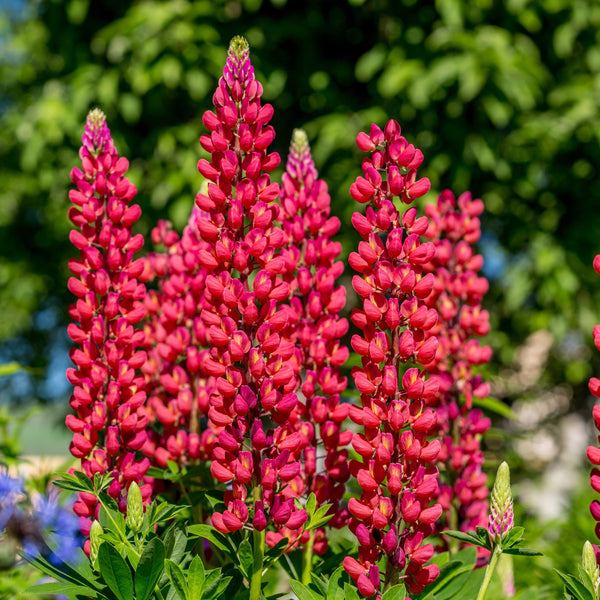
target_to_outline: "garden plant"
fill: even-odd
[[[269,149],[275,137],[276,109],[262,100],[263,86],[255,77],[247,40],[235,36],[213,97],[214,109],[203,113],[198,170],[204,179],[181,234],[167,221],[158,222],[150,235],[154,250],[143,255],[144,237],[133,230],[144,209],[134,202],[137,190],[127,177],[129,161],[119,154],[102,110],[89,111],[69,196],[73,257],[69,264],[71,362],[66,376],[73,388],[66,425],[73,435],[70,450],[77,463],[53,483],[73,493],[72,507],[25,493],[18,479],[0,471],[0,539],[11,546],[0,559],[30,561],[43,581],[31,581],[31,593],[103,600],[273,599],[330,600],[478,599],[502,597],[539,598],[534,589],[513,590],[509,566],[535,560],[539,552],[523,547],[524,529],[515,521],[508,463],[485,465],[481,441],[490,429],[490,387],[480,373],[493,351],[478,339],[490,331],[489,313],[481,306],[489,286],[476,245],[481,236],[482,200],[447,190],[431,201],[424,157],[395,119],[356,134],[356,143],[364,158],[347,198],[356,205],[351,222],[360,240],[344,265],[336,235],[342,223],[331,211],[327,182],[319,178],[305,131],[295,129],[280,182],[271,174],[280,166],[280,156]],[[582,561],[576,576],[558,572],[567,599],[598,600],[599,549],[582,538]],[[348,320],[342,314],[348,292],[339,278],[349,273],[357,300]],[[350,357],[349,343],[355,357],[349,382],[342,372]],[[587,458],[600,466],[600,448],[590,446]],[[600,493],[600,470],[593,468],[590,484]],[[590,391],[600,398],[600,379],[591,379]],[[498,566],[503,592],[490,584]],[[600,502],[591,505],[592,518],[600,522]],[[592,414],[600,431],[600,406]],[[600,350],[599,325],[593,335]],[[600,254],[593,266],[600,274]]]

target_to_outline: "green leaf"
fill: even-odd
[[[134,592],[133,581],[131,571],[128,565],[118,552],[108,542],[104,542],[100,546],[98,553],[98,563],[100,572],[110,590],[121,600],[131,600]]]
[[[555,571],[563,581],[567,590],[579,600],[594,600],[592,593],[588,590],[584,584],[571,575],[562,572],[554,568]]]
[[[219,586],[219,583],[222,577],[222,572],[220,568],[209,571],[203,584],[200,597],[205,598],[209,598],[215,595]],[[194,596],[190,595],[193,600],[195,600]]]
[[[199,537],[207,540],[216,547],[226,553],[229,558],[236,562],[237,554],[229,538],[224,535],[209,525],[200,524],[198,525],[193,525],[188,528],[188,534],[193,537]]]
[[[53,565],[40,555],[34,557],[21,552],[20,554],[23,558],[38,569],[43,573],[54,579],[78,586],[90,586],[91,582],[84,570],[80,567],[76,570],[66,563],[60,563],[57,565]],[[82,564],[87,567],[87,563]]]
[[[490,397],[482,399],[473,397],[472,404],[474,406],[499,415],[512,420],[517,420],[517,416],[512,409],[503,402],[497,399],[491,398]]]
[[[165,564],[166,573],[174,588],[181,600],[190,600],[185,576],[180,566],[170,559],[166,559],[164,564]]]
[[[313,591],[301,582],[295,580],[291,580],[290,583],[291,588],[298,598],[298,600],[320,600],[320,597],[313,593]]]
[[[248,577],[253,573],[253,555],[252,548],[248,539],[244,539],[239,546],[238,551],[239,560],[238,562],[244,575]]]
[[[481,547],[485,547],[481,540],[477,537],[470,533],[461,532],[461,531],[450,530],[442,532],[443,534],[455,539],[471,544]]]
[[[327,600],[344,600],[344,593],[343,588],[340,584],[340,580],[345,572],[344,568],[345,567],[341,566],[334,571],[329,581],[327,591]]]
[[[316,497],[313,491],[311,493],[308,498],[305,506],[305,510],[306,510],[309,517],[309,520],[313,516],[316,506]]]
[[[333,514],[327,514],[332,504],[327,504],[318,508],[310,519],[307,526],[306,525],[305,530],[311,530],[322,526],[328,522],[333,516]]]
[[[525,529],[519,526],[516,526],[510,531],[502,541],[502,545],[503,551],[513,546],[522,540]]]
[[[152,595],[164,568],[165,550],[163,542],[158,538],[153,538],[147,544],[139,560],[135,573],[135,591],[137,600],[148,600]]]
[[[118,534],[120,533],[122,537],[126,537],[126,531],[125,522],[123,514],[101,505],[99,510],[98,519],[104,530]]]
[[[188,585],[190,597],[194,599],[202,597],[202,589],[205,579],[205,571],[201,556],[196,555],[189,565],[188,572]]]
[[[406,589],[403,584],[399,584],[392,587],[385,592],[380,600],[403,600],[406,596]]]
[[[360,598],[353,584],[345,583],[344,588],[345,600],[360,600]]]
[[[502,552],[506,554],[514,555],[519,556],[544,556],[541,552],[525,548],[513,547],[511,548],[503,549]]]
[[[62,582],[55,582],[53,583],[44,583],[33,586],[27,589],[26,593],[32,594],[55,595],[62,595],[78,600],[81,596],[93,598],[108,598],[105,596],[100,594],[97,590],[90,588]]]
[[[268,564],[278,559],[284,550],[288,546],[289,542],[288,538],[283,538],[273,547],[268,549],[264,557],[264,563]]]

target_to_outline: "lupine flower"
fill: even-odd
[[[587,450],[587,457],[594,466],[591,472],[591,487],[600,494],[600,448],[596,446],[589,446]],[[596,535],[600,540],[600,501],[594,500],[590,506],[591,513],[596,522],[595,531]],[[589,387],[590,391],[596,398],[600,398],[600,378],[592,377],[589,383]],[[596,429],[600,432],[600,404],[593,407],[593,416]],[[593,330],[594,343],[598,350],[600,350],[600,325],[596,325]],[[595,271],[600,275],[600,254],[594,258],[593,265]],[[598,441],[600,444],[600,436],[598,436]]]
[[[75,386],[69,403],[76,414],[67,415],[66,424],[74,434],[70,450],[75,457],[81,459],[81,468],[90,478],[96,473],[110,473],[113,479],[107,492],[116,499],[123,511],[126,507],[126,491],[131,480],[142,484],[142,493],[145,499],[149,498],[151,486],[142,480],[150,464],[148,458],[139,459],[136,454],[146,442],[148,420],[144,406],[146,398],[144,377],[136,372],[146,360],[146,353],[139,349],[144,340],[144,331],[133,329],[147,314],[143,304],[145,286],[137,280],[145,267],[142,259],[134,260],[134,255],[143,245],[142,234],[132,235],[131,228],[141,214],[140,206],[130,203],[137,190],[125,176],[128,166],[127,158],[118,156],[102,111],[94,109],[88,115],[80,153],[82,168],[73,168],[71,178],[76,187],[70,191],[69,196],[74,205],[69,209],[69,217],[75,226],[70,235],[70,240],[79,252],[79,257],[68,262],[72,276],[67,285],[77,299],[68,312],[74,322],[69,325],[68,334],[76,345],[69,354],[76,368],[67,369],[67,379]],[[73,509],[82,519],[82,531],[89,533],[90,519],[94,518],[99,507],[93,494],[81,494]]]
[[[429,180],[417,178],[417,169],[423,161],[423,154],[404,138],[396,121],[390,120],[383,131],[373,124],[369,135],[361,132],[357,138],[358,147],[371,155],[362,162],[363,173],[350,188],[351,195],[358,202],[368,204],[365,215],[356,212],[351,220],[362,238],[357,253],[350,254],[349,263],[359,274],[353,277],[353,287],[361,298],[362,308],[352,311],[351,319],[362,334],[352,336],[352,347],[362,358],[362,366],[352,369],[352,376],[361,395],[361,407],[351,406],[350,418],[364,429],[353,437],[352,446],[362,459],[350,461],[350,470],[362,489],[361,498],[350,498],[348,508],[353,517],[350,527],[359,540],[358,560],[349,557],[344,560],[344,566],[365,597],[379,590],[381,579],[376,563],[383,556],[387,556],[386,583],[396,583],[402,575],[410,593],[418,593],[439,574],[438,566],[425,564],[433,555],[432,544],[423,544],[443,510],[439,503],[430,505],[438,491],[438,470],[434,463],[440,451],[439,440],[428,441],[428,436],[437,428],[437,415],[431,407],[437,402],[438,380],[421,367],[433,361],[438,346],[437,339],[426,333],[437,324],[437,312],[423,303],[435,284],[433,275],[424,273],[423,266],[432,260],[435,250],[434,243],[420,241],[428,226],[427,217],[416,218],[416,208],[401,209],[403,203],[408,205],[429,190]]]
[[[288,240],[281,254],[285,261],[284,279],[292,291],[288,324],[282,335],[296,344],[298,361],[301,370],[303,403],[299,401],[289,419],[309,439],[303,453],[302,469],[283,491],[285,495],[300,497],[315,493],[318,505],[332,503],[333,518],[328,523],[335,527],[343,527],[348,521],[348,510],[339,506],[349,474],[346,447],[352,436],[351,431],[342,431],[342,425],[348,415],[349,404],[340,404],[340,394],[346,389],[347,379],[341,376],[340,367],[347,359],[349,352],[339,339],[348,331],[348,321],[338,316],[345,303],[345,287],[335,285],[343,270],[343,263],[335,262],[341,251],[341,243],[330,240],[340,227],[339,218],[330,216],[330,199],[325,182],[319,178],[311,156],[306,133],[296,128],[293,135],[280,193],[282,226]],[[272,545],[286,536],[291,544],[301,535],[300,542],[307,542],[309,535],[300,528],[294,531],[288,527],[267,534],[267,542]],[[314,551],[322,555],[327,549],[326,533],[322,530],[314,534]],[[317,461],[317,447],[325,451],[324,459]]]
[[[424,207],[430,225],[424,235],[436,245],[435,257],[423,268],[433,274],[435,281],[432,291],[425,301],[428,306],[436,309],[440,315],[438,322],[427,334],[437,338],[439,345],[434,358],[427,366],[429,371],[438,375],[440,383],[438,414],[438,434],[442,440],[442,449],[438,458],[441,484],[438,499],[447,512],[445,526],[466,531],[485,525],[487,517],[487,495],[486,477],[482,470],[483,453],[480,447],[480,439],[492,422],[478,409],[472,409],[473,397],[484,398],[489,392],[489,384],[482,382],[481,375],[474,375],[473,368],[486,362],[491,358],[490,346],[481,346],[474,336],[485,336],[489,330],[489,314],[480,306],[488,287],[488,281],[477,274],[483,264],[482,256],[474,253],[472,246],[481,236],[479,216],[483,210],[483,203],[466,192],[457,199],[450,191],[445,191],[438,197],[437,203]]]
[[[148,359],[141,369],[145,373],[148,396],[146,405],[149,421],[160,426],[151,431],[143,450],[158,467],[166,467],[168,461],[186,464],[200,460],[209,460],[214,434],[210,429],[201,430],[201,420],[206,418],[209,406],[209,396],[214,385],[214,377],[205,377],[200,368],[200,349],[210,346],[207,336],[208,329],[199,316],[205,304],[205,283],[207,272],[200,263],[199,252],[210,248],[210,244],[203,239],[197,225],[202,213],[198,207],[194,206],[188,223],[180,237],[167,221],[160,221],[152,233],[152,242],[164,245],[166,251],[149,254],[143,276],[144,281],[157,280],[158,288],[148,290],[144,301],[149,317],[144,324],[145,342]]]
[[[510,471],[507,462],[502,462],[498,469],[491,495],[488,530],[491,540],[497,544],[501,543],[504,537],[513,529],[514,523],[514,519],[512,497],[510,485]]]
[[[290,310],[283,304],[290,296],[290,285],[280,277],[285,271],[285,261],[280,251],[286,242],[286,235],[276,224],[281,209],[274,202],[279,193],[279,185],[271,182],[269,174],[280,162],[278,154],[267,152],[276,132],[268,124],[274,112],[270,104],[261,104],[262,86],[255,78],[246,40],[237,36],[232,40],[223,74],[213,98],[215,110],[204,113],[203,121],[210,133],[202,135],[199,142],[212,157],[198,161],[198,170],[209,181],[207,192],[197,194],[196,203],[201,212],[196,225],[209,248],[198,251],[199,264],[207,271],[205,303],[199,315],[211,347],[200,352],[201,369],[205,377],[215,377],[215,389],[210,397],[209,425],[217,435],[212,451],[211,472],[216,479],[231,486],[224,498],[226,510],[212,514],[212,524],[223,533],[238,530],[249,522],[260,532],[272,521],[279,527],[298,528],[307,519],[306,511],[299,509],[280,491],[301,472],[299,460],[310,439],[289,420],[299,402],[295,392],[299,384],[299,363],[295,343],[284,337]],[[248,506],[249,487],[252,491],[252,503]]]

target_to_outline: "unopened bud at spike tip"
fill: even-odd
[[[291,146],[296,152],[301,153],[305,151],[308,146],[308,138],[306,132],[300,128],[293,129]]]
[[[236,59],[241,59],[249,53],[249,44],[247,40],[242,36],[234,36],[231,41],[228,52],[229,56],[230,56]]]
[[[502,462],[499,466],[491,496],[489,524],[488,531],[493,542],[500,543],[505,536],[514,527],[514,520],[512,498],[510,486],[510,471],[507,462]]]

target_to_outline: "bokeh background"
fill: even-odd
[[[147,234],[159,218],[170,218],[178,229],[184,226],[203,178],[196,171],[202,122],[233,35],[246,35],[266,100],[275,106],[276,149],[285,158],[293,127],[306,128],[320,175],[329,183],[334,212],[344,223],[340,236],[346,257],[357,241],[349,224],[354,208],[347,189],[359,172],[360,154],[353,143],[358,132],[373,123],[398,118],[405,136],[423,150],[426,159],[420,172],[433,182],[428,202],[445,187],[459,193],[468,190],[485,201],[484,234],[479,246],[491,286],[486,303],[491,315],[493,360],[486,371],[497,403],[487,402],[496,425],[486,441],[491,474],[500,455],[512,463],[521,517],[529,527],[530,538],[546,555],[526,575],[548,585],[548,564],[572,571],[584,538],[594,539],[585,447],[594,439],[588,378],[600,372],[600,359],[592,341],[592,328],[600,319],[600,278],[591,267],[600,243],[600,1],[594,0],[167,0],[0,0],[0,364],[0,442],[7,451],[37,455],[68,454],[64,425],[69,389],[63,371],[69,366],[67,261],[71,253],[67,215],[69,172],[75,161],[87,110],[99,105],[105,112],[120,152],[128,157],[144,215],[139,230]],[[36,408],[17,438],[14,417],[32,406]],[[355,300],[349,285],[349,309]]]

